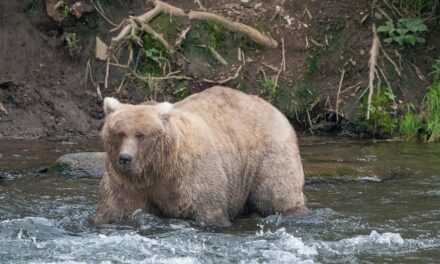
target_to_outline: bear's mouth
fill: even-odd
[[[131,164],[119,164],[119,166],[118,166],[120,170],[123,174],[129,175],[130,174],[131,176],[132,166]]]

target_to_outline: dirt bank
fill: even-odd
[[[291,119],[296,128],[314,133],[333,133],[353,135],[361,134],[354,121],[361,110],[362,98],[368,83],[368,63],[372,37],[371,27],[373,23],[382,23],[385,19],[377,12],[372,12],[371,3],[364,1],[250,1],[246,3],[228,0],[205,2],[204,7],[209,11],[246,24],[267,33],[280,43],[278,48],[266,48],[251,42],[239,34],[231,33],[212,25],[191,24],[192,28],[181,51],[185,59],[167,58],[172,62],[169,70],[178,70],[180,74],[192,80],[169,80],[154,83],[129,80],[120,85],[124,74],[112,67],[107,89],[103,88],[105,76],[105,63],[94,58],[95,37],[99,36],[107,45],[117,33],[108,33],[112,26],[95,11],[83,15],[78,19],[67,9],[77,1],[67,1],[60,13],[63,18],[59,23],[47,15],[45,3],[41,0],[5,1],[0,2],[0,101],[7,112],[0,112],[0,137],[46,137],[97,136],[102,122],[101,96],[111,95],[130,102],[140,102],[150,99],[177,101],[194,92],[200,91],[212,85],[202,79],[220,80],[233,75],[238,66],[242,64],[237,55],[237,46],[243,49],[246,62],[239,74],[225,85],[262,96],[271,101]],[[440,55],[440,34],[431,33],[425,43],[407,51],[393,46],[383,45],[390,57],[401,67],[402,77],[398,77],[389,61],[383,57],[380,61],[383,70],[389,78],[395,97],[395,111],[401,113],[409,102],[420,103],[425,93],[433,60]],[[143,1],[129,1],[103,0],[99,2],[109,19],[117,24],[130,14],[139,15],[153,7]],[[163,31],[164,36],[174,43],[173,33],[180,33],[170,27],[170,16],[161,16],[152,22],[155,29]],[[228,63],[225,67],[200,48],[200,39],[207,44],[212,44]],[[199,6],[193,1],[166,1],[186,10],[200,10]],[[94,82],[84,82],[86,66],[89,59]],[[280,71],[278,83],[273,85],[278,74],[283,56],[281,39],[284,43],[285,55],[285,71]],[[428,23],[429,30],[436,31],[436,26]],[[342,71],[345,77],[339,90]],[[183,21],[178,27],[185,27],[189,23]],[[338,91],[340,100],[336,105]],[[141,62],[150,63],[147,58]],[[205,39],[212,34],[213,39]]]

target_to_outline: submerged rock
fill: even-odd
[[[77,153],[67,154],[62,156],[57,160],[55,164],[51,169],[51,171],[56,172],[62,175],[74,178],[87,178],[100,179],[104,175],[105,169],[105,160],[106,156],[105,152],[83,152]]]

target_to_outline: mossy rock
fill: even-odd
[[[77,153],[67,154],[60,157],[56,162],[50,169],[50,172],[55,173],[71,178],[84,178],[101,179],[105,172],[105,162],[106,156],[105,152],[83,152]]]

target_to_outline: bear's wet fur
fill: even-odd
[[[176,218],[191,219],[203,224],[212,225],[230,225],[229,220],[246,213],[256,213],[262,216],[276,214],[295,215],[307,212],[303,191],[304,175],[295,132],[286,118],[274,107],[260,98],[228,88],[216,86],[191,96],[175,104],[165,103],[142,104],[138,105],[123,104],[113,98],[106,98],[104,102],[105,122],[102,131],[102,137],[107,154],[106,173],[101,181],[99,202],[94,220],[96,224],[116,221],[130,214],[137,209],[156,215]]]

